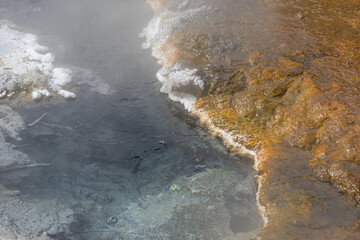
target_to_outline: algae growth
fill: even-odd
[[[205,81],[205,86],[192,110],[214,135],[219,135],[232,150],[255,157],[255,167],[258,171],[259,179],[258,205],[265,222],[263,230],[257,237],[263,239],[358,239],[360,235],[359,221],[360,185],[360,105],[359,89],[360,59],[358,54],[360,46],[360,2],[354,1],[307,0],[303,1],[267,0],[252,1],[248,0],[234,1],[210,2],[213,10],[211,17],[186,22],[183,27],[175,30],[159,48],[160,58],[165,66],[170,67],[180,62],[188,68],[198,68],[198,75]],[[171,8],[171,1],[152,1],[156,9]],[[186,9],[197,8],[201,4],[201,0],[188,3]],[[172,90],[191,93],[187,88]]]

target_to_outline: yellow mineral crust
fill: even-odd
[[[245,79],[241,90],[230,93],[223,87],[197,101],[194,113],[215,132],[225,131],[224,136],[232,136],[233,143],[223,136],[226,143],[245,153],[244,147],[257,150],[255,167],[261,176],[258,197],[261,213],[266,221],[265,227],[258,237],[265,239],[360,239],[358,205],[360,201],[360,75],[360,62],[359,1],[275,1],[267,0],[267,6],[285,19],[283,22],[275,22],[272,30],[264,29],[264,39],[251,37],[248,45],[257,45],[249,54],[249,66],[233,68],[239,73],[227,84],[226,88],[236,89],[241,79]],[[347,199],[337,192],[347,193]],[[332,182],[336,187],[322,182]],[[214,126],[220,130],[214,131]]]
[[[198,116],[214,135],[221,137],[230,149],[241,154],[253,156],[259,177],[258,205],[265,222],[263,230],[258,234],[257,239],[360,239],[359,209],[360,197],[360,56],[360,2],[356,0],[245,0],[237,1],[225,0],[214,4],[220,11],[212,16],[213,22],[196,22],[176,31],[165,42],[161,50],[168,67],[179,62],[190,68],[200,69],[202,77],[207,86],[191,112]]]

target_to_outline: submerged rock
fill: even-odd
[[[112,224],[117,223],[118,222],[118,218],[114,216],[110,216],[112,217],[107,218],[106,222]]]
[[[73,216],[74,214],[72,210],[67,208],[58,202],[53,200],[35,202],[31,201],[21,200],[18,191],[11,191],[0,185],[0,209],[1,213],[0,222],[0,235],[2,239],[50,239],[48,236],[60,233],[68,233],[70,225],[73,220]]]
[[[159,140],[159,144],[166,145],[164,146],[168,145],[168,142],[166,140]]]

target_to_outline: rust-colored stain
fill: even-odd
[[[168,58],[164,64],[170,66],[177,62],[200,69],[207,86],[201,97],[197,102],[193,112],[206,124],[225,131],[233,136],[236,141],[248,148],[256,151],[257,169],[260,176],[259,202],[268,221],[257,238],[264,239],[360,239],[359,205],[360,201],[360,0],[251,0],[233,1],[227,0],[217,3],[222,16],[214,14],[211,20],[189,24],[186,28],[176,31],[164,45],[162,51]]]

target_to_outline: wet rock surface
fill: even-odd
[[[232,150],[255,157],[255,166],[259,175],[259,209],[265,219],[265,227],[258,237],[264,239],[358,239],[360,235],[358,225],[359,217],[360,177],[359,161],[360,138],[359,59],[359,3],[355,1],[289,1],[275,0],[243,1],[207,1],[207,6],[211,6],[211,17],[188,22],[169,35],[159,49],[157,56],[164,65],[170,67],[180,62],[189,68],[197,68],[201,74],[206,90],[195,104],[192,113],[198,116],[214,135],[221,137]],[[181,1],[151,1],[158,11],[168,9],[182,12],[172,5]],[[200,9],[202,1],[191,1],[185,9]]]

